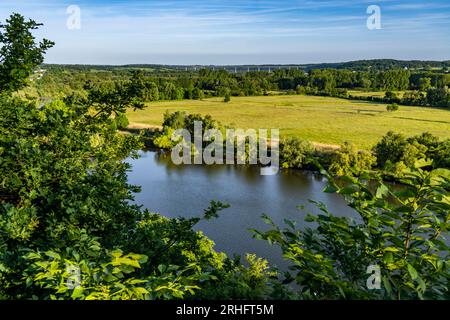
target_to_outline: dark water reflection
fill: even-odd
[[[308,199],[324,202],[336,216],[352,215],[352,211],[340,196],[322,193],[326,183],[322,177],[300,171],[284,171],[274,176],[261,176],[259,168],[246,166],[176,166],[171,163],[169,156],[151,152],[142,152],[140,159],[126,161],[133,165],[133,170],[129,174],[130,184],[142,186],[142,192],[136,195],[136,201],[153,212],[157,212],[169,217],[199,217],[212,200],[228,203],[231,207],[221,212],[220,218],[199,224],[196,228],[215,241],[217,250],[225,252],[229,255],[236,254],[254,253],[269,260],[273,265],[284,266],[279,250],[263,241],[253,239],[248,229],[253,228],[264,230],[268,228],[261,219],[261,214],[266,213],[277,223],[281,225],[286,218],[301,223],[307,213],[296,208],[301,204],[313,212],[319,212],[313,205],[308,203]]]

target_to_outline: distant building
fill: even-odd
[[[36,70],[33,74],[30,79],[32,81],[38,80],[40,79],[45,75],[46,71],[45,69],[40,68]]]

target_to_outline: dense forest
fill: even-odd
[[[449,249],[447,241],[450,215],[450,172],[441,166],[441,149],[447,150],[443,142],[428,135],[410,138],[388,134],[375,149],[380,166],[402,163],[400,180],[404,188],[397,189],[384,181],[379,174],[361,166],[358,175],[321,172],[328,177],[329,185],[324,192],[341,194],[358,215],[358,220],[336,216],[321,204],[316,203],[322,214],[308,216],[303,227],[286,220],[286,227],[278,227],[266,215],[267,230],[252,230],[254,237],[278,246],[291,267],[288,272],[280,272],[263,259],[250,254],[243,259],[230,257],[216,251],[211,240],[193,229],[199,222],[217,218],[221,210],[230,205],[215,201],[194,219],[170,219],[143,209],[132,202],[134,193],[139,192],[139,187],[130,185],[127,179],[127,157],[137,157],[142,145],[140,137],[122,134],[117,130],[127,110],[145,108],[145,101],[188,98],[199,99],[205,96],[271,94],[271,90],[315,90],[319,93],[358,86],[369,89],[405,90],[415,86],[412,77],[417,73],[398,68],[386,71],[312,70],[307,74],[298,70],[283,70],[237,74],[207,69],[175,75],[171,73],[134,72],[129,70],[87,70],[51,66],[41,77],[39,69],[52,42],[47,40],[37,43],[32,32],[41,25],[14,13],[0,29],[0,175],[0,299],[78,299],[82,300],[139,299],[449,299]],[[433,96],[430,90],[440,90],[448,97],[448,75],[441,72],[427,71],[419,79],[430,78],[427,97]],[[367,288],[368,268],[373,264],[379,268],[382,285],[378,291]],[[294,141],[284,148],[287,161],[303,161],[297,150],[307,150],[308,146]],[[365,162],[366,156],[350,148],[337,159],[355,168],[354,160]],[[188,126],[192,116],[166,116],[165,127]]]
[[[348,68],[329,68],[325,69],[313,68],[307,71],[302,69],[283,67],[269,71],[229,71],[213,67],[200,69],[196,71],[173,67],[152,66],[148,67],[118,67],[45,65],[35,75],[33,86],[25,92],[30,96],[52,98],[74,93],[85,94],[84,85],[89,81],[95,85],[120,80],[126,81],[132,79],[143,83],[143,88],[140,94],[144,101],[199,99],[211,97],[240,96],[256,96],[280,94],[304,94],[326,96],[410,105],[450,108],[450,93],[448,89],[450,82],[450,75],[448,67],[438,63],[441,68],[431,68],[434,64],[405,63],[400,69],[401,62],[389,62],[389,60],[364,62],[368,65],[372,63],[372,67],[364,70],[353,70],[352,66],[366,65],[362,62],[345,64]],[[384,96],[375,97],[370,95],[357,96],[350,94],[349,90],[385,92]],[[402,92],[402,96],[395,93]]]

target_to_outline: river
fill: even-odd
[[[140,159],[127,159],[133,168],[129,175],[130,184],[142,186],[142,192],[135,196],[135,202],[153,211],[168,217],[201,217],[211,200],[219,201],[230,204],[231,207],[221,212],[218,219],[201,222],[195,229],[200,230],[216,243],[216,250],[226,252],[230,257],[235,253],[243,256],[247,253],[254,253],[269,260],[272,264],[282,268],[286,266],[277,247],[273,247],[264,241],[253,239],[248,229],[266,230],[267,227],[260,217],[263,213],[267,214],[278,224],[283,224],[284,219],[295,220],[301,227],[306,214],[306,210],[299,210],[297,206],[304,205],[306,209],[315,213],[319,212],[314,205],[308,203],[308,199],[320,201],[327,205],[331,212],[338,216],[348,216],[354,214],[339,195],[322,193],[327,181],[323,177],[302,171],[281,171],[275,176],[261,176],[259,167],[248,166],[212,166],[194,165],[176,166],[172,164],[169,156],[155,152],[141,152]]]

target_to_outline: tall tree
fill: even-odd
[[[44,61],[44,55],[47,50],[54,46],[54,42],[44,39],[38,43],[32,33],[32,30],[36,30],[42,25],[30,19],[27,22],[22,15],[14,13],[6,20],[6,24],[0,24],[0,92],[19,90],[25,86],[34,69]]]

